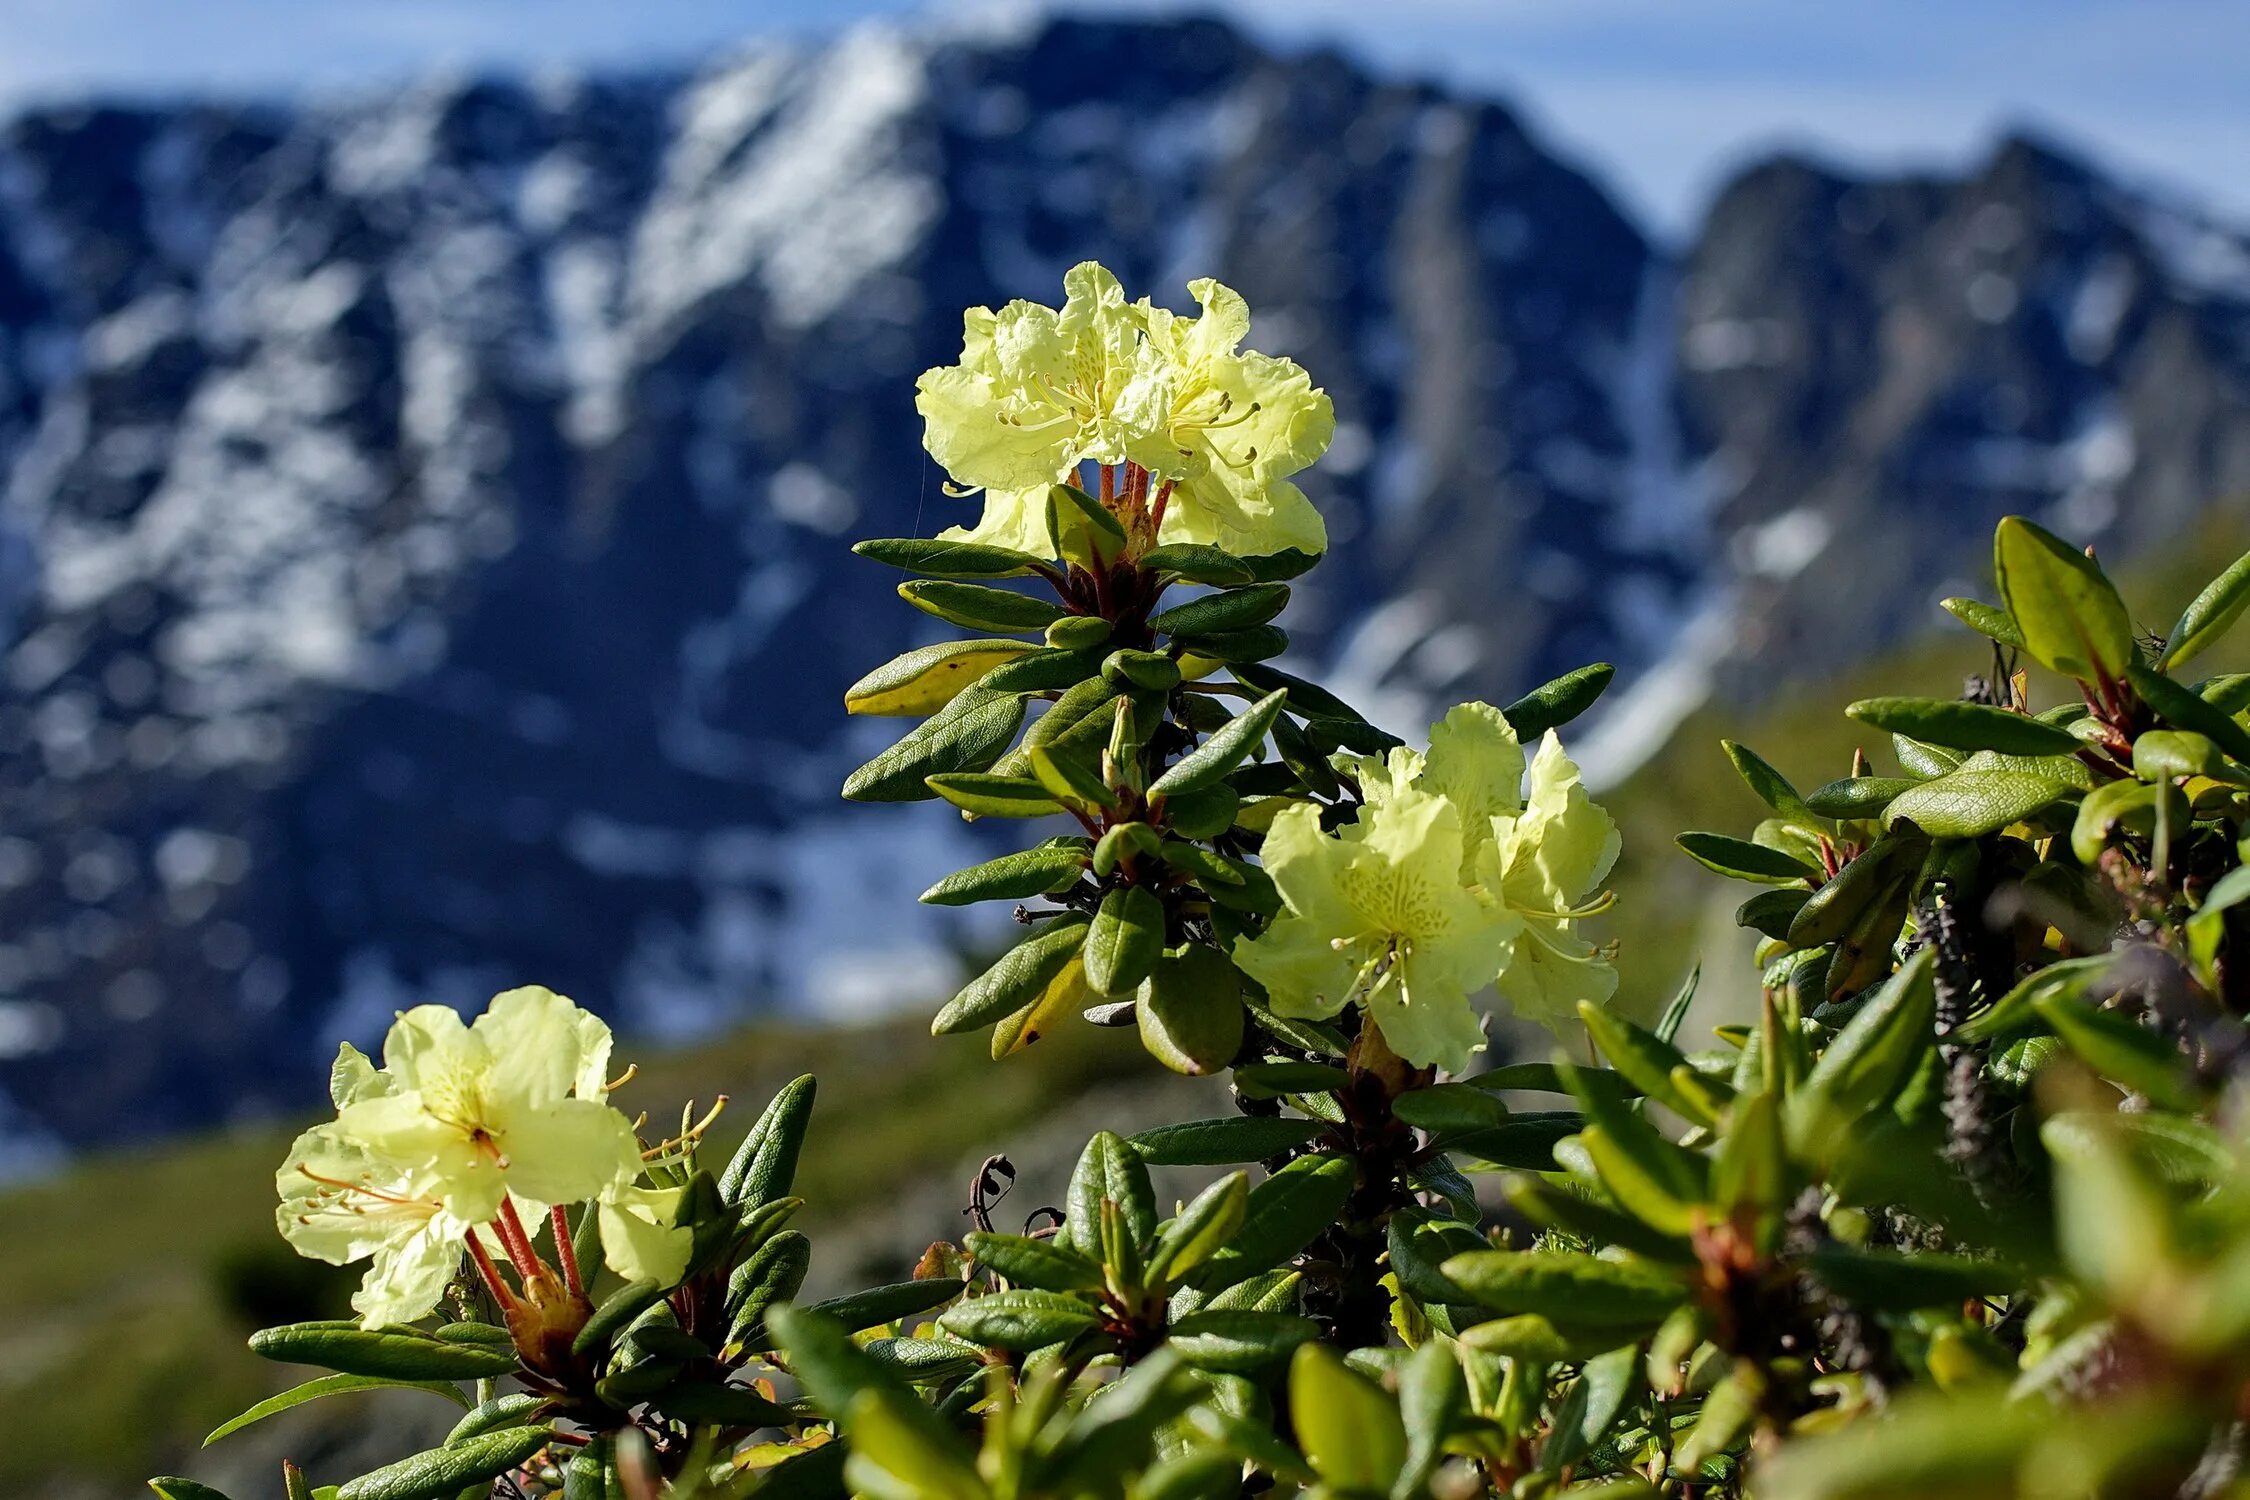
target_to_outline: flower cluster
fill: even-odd
[[[679,1274],[689,1251],[689,1232],[672,1224],[679,1189],[642,1186],[642,1153],[631,1122],[607,1100],[612,1034],[601,1020],[543,987],[505,991],[470,1025],[448,1006],[423,1004],[399,1015],[386,1038],[381,1069],[348,1043],[341,1047],[330,1077],[336,1118],[301,1134],[277,1175],[279,1229],[298,1253],[334,1264],[372,1262],[352,1303],[370,1329],[414,1321],[434,1311],[467,1252],[505,1307],[512,1299],[494,1273],[494,1254],[514,1265],[527,1297],[584,1295],[569,1261],[564,1205],[595,1203],[606,1261],[632,1279],[670,1280]],[[554,1223],[563,1276],[549,1272],[531,1244],[543,1220]]]
[[[1240,556],[1325,550],[1326,534],[1319,513],[1289,478],[1323,454],[1335,430],[1331,403],[1295,362],[1238,349],[1249,329],[1249,307],[1236,292],[1208,278],[1189,283],[1202,314],[1191,318],[1125,296],[1114,274],[1089,261],[1067,272],[1061,310],[1017,300],[998,310],[972,307],[965,315],[962,360],[924,373],[917,387],[927,449],[964,491],[987,491],[980,523],[946,533],[946,538],[995,544],[1046,557],[1056,552],[1047,512],[1050,487],[1089,462],[1128,476],[1115,502],[1145,525],[1155,542],[1213,544]]]
[[[1354,818],[1329,833],[1318,806],[1300,803],[1277,814],[1262,856],[1286,906],[1264,934],[1237,942],[1234,956],[1284,1014],[1322,1019],[1361,1003],[1394,1051],[1411,1062],[1460,1071],[1484,1039],[1470,996],[1495,982],[1518,1015],[1558,1030],[1581,1001],[1604,1002],[1615,989],[1616,975],[1603,954],[1573,931],[1574,921],[1601,908],[1587,897],[1607,874],[1619,850],[1616,826],[1584,790],[1577,769],[1550,730],[1529,766],[1515,732],[1499,709],[1475,702],[1457,706],[1432,730],[1427,754],[1396,747],[1384,757],[1338,757],[1338,768],[1357,779],[1363,801]]]

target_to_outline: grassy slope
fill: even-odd
[[[302,1375],[250,1356],[242,1339],[258,1323],[341,1312],[352,1278],[293,1258],[272,1231],[272,1177],[292,1130],[279,1124],[87,1163],[60,1178],[0,1195],[0,1403],[8,1439],[0,1444],[0,1495],[48,1494],[65,1477],[120,1493],[230,1415]],[[729,1150],[776,1085],[803,1071],[820,1075],[821,1096],[800,1177],[812,1226],[844,1216],[927,1166],[947,1167],[1041,1117],[1089,1086],[1148,1067],[1131,1033],[1072,1026],[1003,1066],[992,1065],[978,1039],[935,1040],[913,1019],[859,1030],[761,1029],[687,1053],[650,1060],[619,1098],[627,1108],[648,1108],[660,1129],[683,1100],[729,1093],[735,1102],[713,1135],[720,1153]]]

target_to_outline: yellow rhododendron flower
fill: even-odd
[[[469,1026],[450,1007],[423,1004],[399,1016],[383,1049],[388,1087],[356,1097],[340,1109],[335,1129],[371,1155],[429,1182],[432,1194],[457,1218],[480,1223],[493,1219],[510,1193],[543,1205],[590,1200],[638,1176],[639,1148],[629,1121],[600,1098],[574,1095],[574,1089],[597,1081],[608,1052],[608,1030],[566,999],[542,988],[528,987],[503,993]]]
[[[1464,830],[1458,809],[1441,798],[1407,786],[1368,806],[1345,838],[1322,833],[1317,807],[1290,806],[1277,816],[1264,844],[1263,861],[1286,906],[1262,935],[1235,944],[1239,967],[1264,985],[1277,1012],[1322,1019],[1360,1002],[1393,1051],[1411,1062],[1459,1071],[1483,1042],[1482,1027],[1468,999],[1502,968],[1522,920],[1481,901],[1460,882]]]
[[[471,1224],[447,1211],[422,1180],[374,1157],[327,1124],[300,1134],[275,1178],[278,1195],[277,1224],[285,1240],[301,1255],[336,1265],[372,1261],[350,1303],[369,1329],[413,1322],[434,1312],[461,1261]]]
[[[1324,454],[1334,435],[1333,403],[1301,367],[1289,360],[1238,349],[1250,328],[1250,309],[1238,292],[1205,277],[1188,285],[1203,314],[1193,320],[1141,302],[1149,343],[1162,353],[1165,365],[1162,441],[1168,452],[1138,459],[1156,475],[1178,481],[1160,540],[1212,544],[1246,556],[1292,548],[1316,554],[1326,549],[1326,533],[1318,512],[1289,478]]]
[[[1480,882],[1489,899],[1526,918],[1524,931],[1497,983],[1514,1012],[1559,1033],[1575,1022],[1579,1002],[1605,1003],[1614,993],[1618,979],[1614,967],[1572,929],[1576,915],[1608,875],[1621,844],[1614,820],[1585,791],[1578,769],[1549,730],[1531,764],[1529,794],[1521,810],[1490,817],[1491,838],[1479,856]]]
[[[1085,461],[1122,464],[1150,443],[1162,397],[1162,368],[1143,338],[1138,310],[1128,306],[1116,278],[1096,262],[1083,262],[1065,274],[1066,303],[1060,311],[1018,299],[998,311],[974,307],[966,312],[961,362],[928,370],[917,381],[917,408],[926,422],[925,446],[958,484],[1000,492],[1035,490],[1044,504],[1045,488]]]
[[[959,363],[926,371],[917,383],[917,408],[925,419],[925,446],[959,486],[987,492],[978,524],[948,529],[942,536],[1052,556],[1056,550],[1048,519],[1048,486],[1073,479],[1081,463],[1135,464],[1152,476],[1150,490],[1129,502],[1141,506],[1168,484],[1157,541],[1211,543],[1241,555],[1325,550],[1325,527],[1309,499],[1288,479],[1324,453],[1335,430],[1332,405],[1301,368],[1287,360],[1238,349],[1249,328],[1249,310],[1238,294],[1210,279],[1190,283],[1203,316],[1182,317],[1145,300],[1128,304],[1115,277],[1097,263],[1084,261],[1065,275],[1065,305],[1058,310],[1019,300],[999,310],[969,309]]]

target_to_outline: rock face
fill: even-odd
[[[1336,398],[1339,438],[1310,483],[1336,544],[1292,615],[1308,662],[1403,725],[1437,697],[1505,696],[1599,656],[1642,676],[1586,743],[1595,763],[1622,769],[1700,694],[1832,665],[1912,627],[1941,582],[1969,579],[1993,517],[2025,509],[2119,549],[2157,544],[2216,498],[2250,489],[2250,246],[2033,145],[2009,143],[1972,179],[1859,182],[1786,161],[1746,174],[1682,256],[1668,254],[1497,104],[1369,77],[1336,56],[1273,57],[1215,23],[1058,21],[999,35],[858,30],[819,50],[757,50],[690,77],[451,82],[336,107],[48,110],[0,135],[0,1122],[16,1155],[300,1103],[338,1036],[369,1040],[398,1006],[537,978],[648,1034],[683,1035],[761,1007],[866,1008],[935,994],[961,933],[915,911],[911,895],[969,842],[957,820],[839,803],[840,775],[899,726],[846,723],[837,698],[859,671],[925,636],[848,537],[931,532],[966,515],[919,451],[911,378],[957,352],[961,306],[1056,293],[1063,268],[1090,255],[1174,302],[1197,273],[1236,284],[1258,310],[1257,346],[1302,360]],[[1905,511],[1908,539],[1814,580],[1805,564]]]

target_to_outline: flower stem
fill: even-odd
[[[527,1285],[534,1276],[547,1274],[548,1269],[537,1254],[512,1200],[503,1198],[494,1226],[521,1278]]]
[[[504,1314],[517,1305],[517,1300],[507,1287],[489,1253],[485,1249],[477,1232],[472,1228],[465,1237],[480,1276]]]
[[[569,1290],[576,1296],[583,1298],[586,1294],[565,1209],[562,1205],[554,1205],[549,1212],[560,1264]]]

